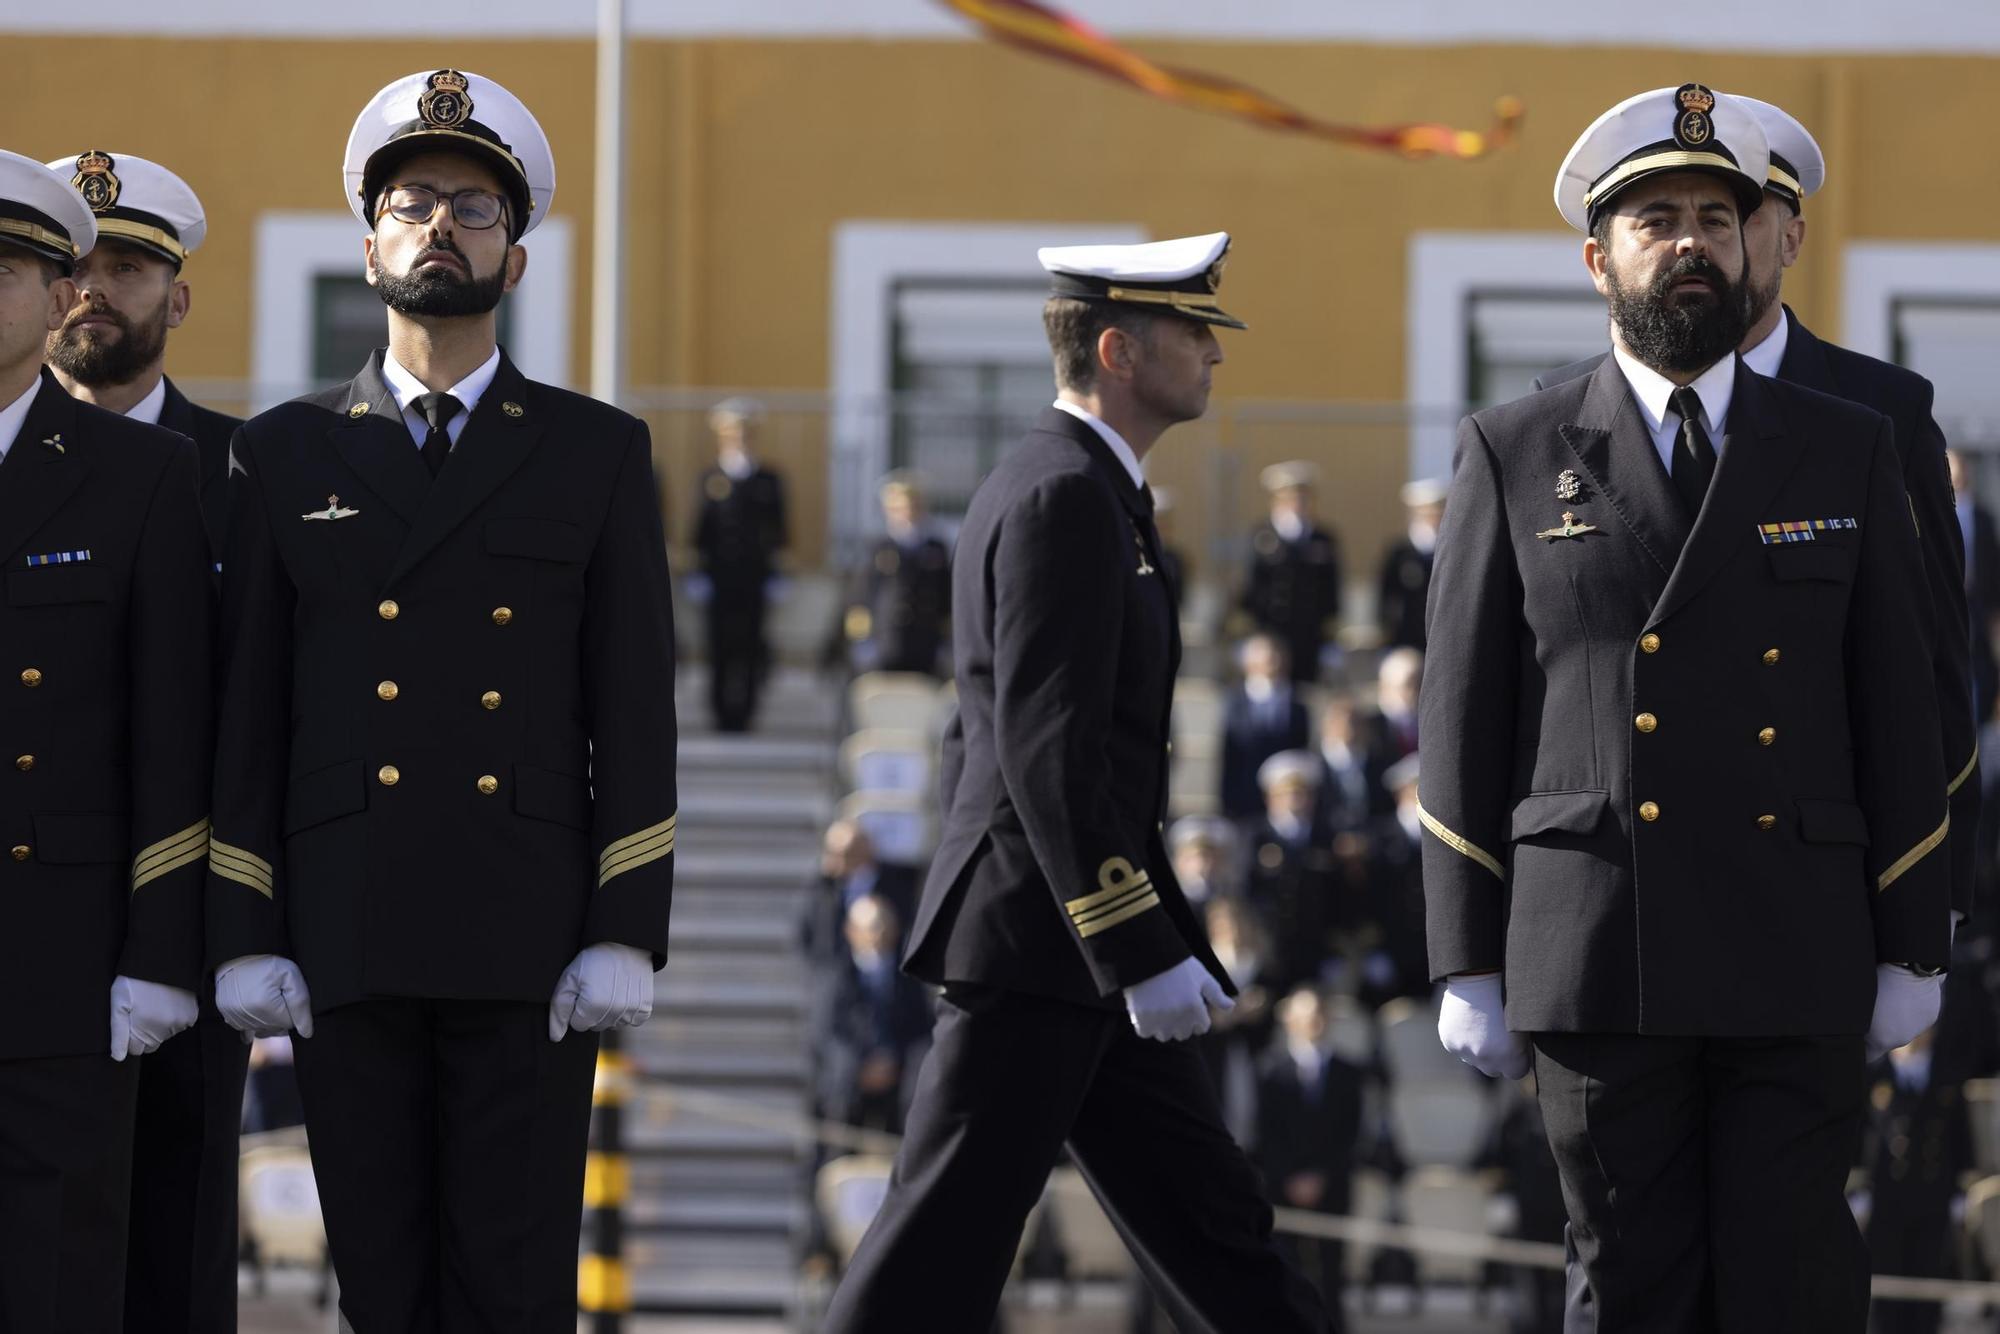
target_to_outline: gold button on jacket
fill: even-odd
[[[1649,654],[1656,653],[1661,647],[1660,637],[1654,633],[1647,633],[1640,639],[1640,646],[1643,652]]]
[[[480,698],[481,705],[488,710],[495,710],[500,706],[502,699],[500,692],[490,690],[483,693]]]
[[[21,671],[19,679],[24,686],[31,688],[39,686],[43,679],[43,673],[38,669],[31,667]]]
[[[384,701],[393,701],[399,696],[399,688],[397,683],[391,680],[384,680],[377,685],[376,692],[379,698]]]
[[[378,781],[385,786],[394,786],[400,781],[400,772],[395,765],[384,765],[377,772]]]
[[[510,623],[514,614],[511,608],[503,606],[493,610],[490,617],[495,625],[504,626]]]
[[[380,618],[386,621],[391,621],[396,619],[400,613],[400,606],[395,600],[385,599],[378,604],[377,612]]]
[[[1774,743],[1777,735],[1775,728],[1765,727],[1758,732],[1758,740],[1760,744],[1768,746]]]
[[[496,775],[481,775],[477,780],[476,786],[479,792],[485,795],[492,795],[497,792],[500,785]]]
[[[1776,827],[1777,819],[1775,815],[1765,814],[1758,817],[1756,823],[1759,830],[1770,831]]]
[[[1652,822],[1657,821],[1660,815],[1660,807],[1654,802],[1648,801],[1642,803],[1639,808],[1639,814],[1641,819],[1646,822]]]
[[[1655,731],[1658,725],[1656,716],[1648,712],[1638,714],[1635,720],[1635,726],[1639,732],[1649,734]]]

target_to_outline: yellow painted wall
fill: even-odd
[[[1438,120],[1480,127],[1499,93],[1521,94],[1529,112],[1519,145],[1480,163],[1410,162],[1277,133],[1156,101],[1066,66],[981,43],[831,41],[637,42],[629,55],[629,376],[632,384],[820,388],[827,382],[832,230],[844,219],[1137,222],[1159,237],[1225,228],[1237,235],[1225,298],[1255,329],[1230,339],[1217,393],[1257,399],[1399,400],[1405,392],[1406,239],[1416,230],[1560,230],[1548,194],[1559,158],[1590,118],[1631,91],[1693,79],[1782,103],[1815,130],[1831,162],[1829,187],[1808,208],[1809,244],[1786,294],[1808,322],[1838,334],[1840,246],[1849,238],[1991,240],[2000,210],[2000,176],[1967,166],[1961,144],[2000,121],[2000,68],[1989,58],[1721,55],[1599,48],[1149,44],[1159,58],[1238,77],[1328,117],[1358,122]],[[248,374],[253,222],[260,210],[340,208],[340,155],[353,114],[390,77],[447,64],[499,78],[537,111],[556,150],[560,173],[555,212],[577,219],[573,374],[587,378],[594,52],[587,42],[294,41],[1,37],[12,76],[1,146],[47,158],[95,146],[157,158],[189,179],[210,212],[210,241],[188,267],[197,307],[173,345],[171,367],[188,379]],[[1399,522],[1381,487],[1401,480],[1400,432],[1374,431],[1353,470],[1368,481],[1331,506],[1363,562]],[[808,558],[818,549],[822,475],[805,445],[794,480]],[[676,447],[671,485],[699,451]]]

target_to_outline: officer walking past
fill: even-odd
[[[951,546],[926,524],[920,484],[914,474],[899,471],[885,478],[879,488],[885,530],[851,580],[844,623],[853,669],[941,674],[950,632]]]
[[[77,263],[77,299],[63,326],[48,342],[48,361],[71,396],[139,421],[166,427],[196,442],[199,459],[203,516],[214,560],[220,561],[228,446],[239,420],[192,404],[163,373],[168,336],[188,315],[192,294],[181,267],[205,240],[206,220],[199,200],[185,182],[161,165],[131,155],[92,149],[46,164],[69,179],[96,216],[98,243]],[[139,1083],[125,1323],[127,1334],[231,1331],[236,1326],[237,1183],[238,1141],[249,1048],[215,1011],[212,994],[202,997],[202,1016],[190,1035],[164,1044],[142,1067]]]
[[[711,703],[715,727],[724,732],[745,732],[752,725],[769,658],[765,623],[771,584],[778,574],[777,557],[788,544],[784,490],[779,475],[757,463],[752,450],[763,409],[751,399],[731,398],[714,407],[708,420],[717,440],[717,462],[700,477],[701,502],[695,520],[695,547],[700,563],[697,586],[706,598]]]
[[[1177,884],[1163,844],[1169,707],[1181,646],[1140,461],[1170,426],[1202,416],[1220,351],[1212,326],[1240,327],[1216,298],[1228,235],[1218,233],[1145,246],[1042,249],[1054,293],[1044,309],[1060,397],[976,492],[960,535],[952,598],[960,709],[944,738],[944,833],[911,933],[905,968],[944,991],[888,1195],[836,1294],[825,1328],[833,1334],[986,1329],[1050,1164],[1066,1144],[1180,1329],[1268,1333],[1325,1329],[1317,1301],[1272,1247],[1270,1214],[1251,1166],[1229,1135],[1199,1052],[1181,1040],[1208,1030],[1210,1005],[1227,1010],[1231,986]]]
[[[1287,649],[1295,683],[1313,683],[1320,676],[1322,649],[1337,636],[1342,596],[1341,556],[1335,536],[1318,524],[1313,511],[1313,495],[1319,474],[1313,464],[1295,461],[1267,467],[1260,479],[1270,498],[1269,516],[1251,535],[1251,560],[1242,604],[1257,628],[1276,637]]]
[[[1932,414],[1933,386],[1914,371],[1825,342],[1808,329],[1780,298],[1784,271],[1796,263],[1807,236],[1803,204],[1825,184],[1826,166],[1819,144],[1800,122],[1779,107],[1751,98],[1722,94],[1755,118],[1771,150],[1761,203],[1743,224],[1751,323],[1738,348],[1747,368],[1870,407],[1891,420],[1901,476],[1917,524],[1934,630],[1932,667],[1953,825],[1944,848],[1952,871],[1952,909],[1961,924],[1972,913],[1981,791],[1972,674],[1971,622],[1965,585],[1967,549],[1957,517],[1944,440]],[[1602,354],[1546,374],[1535,383],[1537,388],[1590,374],[1605,359]]]
[[[9,758],[0,790],[0,894],[8,906],[0,959],[0,1117],[0,1329],[112,1334],[121,1331],[139,1058],[196,1021],[201,959],[202,863],[209,845],[212,589],[198,503],[196,449],[184,438],[71,399],[44,366],[46,343],[75,305],[74,264],[96,241],[97,221],[68,178],[15,153],[0,153],[0,562],[8,595],[0,603],[0,738]]]
[[[527,379],[495,343],[495,308],[529,262],[521,240],[550,210],[555,167],[532,113],[490,78],[444,68],[399,79],[376,94],[355,122],[344,162],[349,201],[364,227],[368,279],[389,308],[389,341],[349,383],[256,416],[235,437],[223,583],[225,680],[217,756],[217,822],[209,882],[209,950],[224,1018],[258,1036],[297,1029],[296,1065],[344,1318],[357,1331],[573,1329],[584,1160],[598,1030],[643,1023],[666,946],[676,821],[670,584],[644,423],[603,404]]]
[[[1950,871],[1938,849],[1949,829],[1931,664],[1931,607],[1890,423],[1875,412],[1745,369],[1734,353],[1750,322],[1742,221],[1759,207],[1768,170],[1766,139],[1748,111],[1694,82],[1635,96],[1600,117],[1574,145],[1557,178],[1556,201],[1611,312],[1615,353],[1591,374],[1464,421],[1430,600],[1421,807],[1430,970],[1449,980],[1439,1028],[1446,1046],[1486,1073],[1518,1078],[1532,1063],[1590,1300],[1603,1330],[1859,1331],[1866,1316],[1868,1262],[1842,1190],[1862,1122],[1869,1058],[1905,1042],[1934,1020],[1949,939]]]

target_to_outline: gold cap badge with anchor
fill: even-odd
[[[88,150],[76,159],[76,173],[69,182],[82,196],[94,213],[103,213],[116,205],[122,185],[114,172],[115,162],[110,155],[100,150]]]
[[[469,79],[457,70],[442,69],[429,76],[426,89],[418,99],[418,115],[427,126],[440,129],[456,129],[470,119],[474,105],[469,93]]]

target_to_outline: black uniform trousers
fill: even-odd
[[[722,732],[743,732],[752,726],[768,666],[768,647],[766,639],[766,596],[762,577],[752,581],[731,578],[726,574],[716,574],[707,612],[711,708],[715,727]]]
[[[58,1334],[121,1334],[133,1131],[140,1058],[116,1062],[105,1053],[0,1061],[0,1234],[0,1330]]]
[[[992,988],[953,985],[945,992],[887,1197],[852,1260],[824,1326],[825,1334],[975,1333],[990,1327],[1026,1221],[1064,1145],[1135,1257],[1181,1334],[1285,1334],[1328,1329],[1317,1298],[1272,1244],[1272,1214],[1254,1170],[1224,1126],[1216,1094],[1194,1046],[1140,1039],[1123,1013]]]
[[[546,1004],[371,997],[314,1015],[315,1036],[293,1041],[313,1163],[345,1320],[360,1334],[575,1334],[576,1269],[596,1036],[572,1032],[551,1043]]]
[[[232,1334],[237,1327],[238,1187],[239,1139],[249,1046],[214,1010],[212,986],[204,986],[197,1026],[168,1040],[141,1062],[132,1175],[131,1236],[140,1243],[129,1248],[124,1334]]]
[[[1865,1110],[1866,1080],[1862,1037],[1718,1038],[1546,1033],[1533,1034],[1538,1095],[1571,1221],[1569,1240],[1589,1276],[1587,1288],[1573,1282],[1565,1329],[1572,1334],[1858,1334],[1866,1327],[1869,1258],[1843,1193],[1846,1176],[1858,1154]]]

